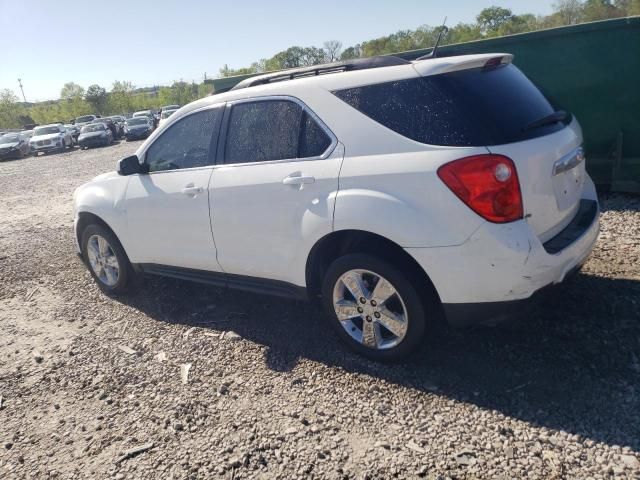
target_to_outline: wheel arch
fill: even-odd
[[[78,212],[78,220],[76,226],[76,238],[81,251],[82,251],[82,235],[84,231],[89,225],[93,224],[97,224],[102,226],[106,228],[122,243],[122,242],[114,230],[107,222],[97,215],[93,213],[86,211]]]
[[[360,230],[338,230],[330,233],[318,240],[311,250],[307,258],[305,273],[307,289],[310,298],[316,298],[320,296],[321,288],[325,272],[333,260],[348,253],[367,253],[390,262],[407,272],[422,298],[432,295],[440,302],[439,294],[427,273],[417,261],[398,244],[387,238],[371,232]]]

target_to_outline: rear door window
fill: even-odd
[[[488,69],[481,68],[346,89],[332,92],[339,98],[377,122],[404,136],[421,143],[446,146],[484,146],[505,144],[546,135],[562,129],[571,119],[534,128],[526,128],[532,123],[553,113],[557,109],[515,65],[509,64]]]
[[[331,139],[310,113],[297,103],[289,100],[274,99],[239,103],[232,106],[228,126],[225,148],[225,163],[231,164],[317,157],[321,156],[331,145]]]

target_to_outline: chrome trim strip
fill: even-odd
[[[568,154],[556,161],[553,166],[553,170],[552,175],[555,176],[568,171],[574,168],[584,161],[585,159],[584,151],[582,147],[578,147],[572,151]]]

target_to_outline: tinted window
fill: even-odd
[[[489,69],[475,69],[335,91],[334,94],[350,105],[381,124],[411,139],[427,144],[451,146],[480,146],[510,143],[551,133],[563,128],[564,124],[560,122],[533,129],[525,129],[533,122],[551,114],[556,110],[533,83],[513,65]]]
[[[299,145],[299,158],[315,157],[323,154],[331,144],[331,139],[327,134],[318,124],[309,113],[305,111],[302,116]]]
[[[297,153],[299,126],[302,113],[302,108],[294,102],[276,100],[244,103],[233,106],[230,117],[225,152],[225,163],[242,163],[297,158]]]
[[[146,163],[149,167],[149,172],[198,167],[211,164],[210,153],[212,138],[221,114],[221,109],[217,108],[196,113],[188,116],[174,124],[166,131],[151,145],[146,154]]]
[[[323,154],[331,144],[331,140],[314,119],[297,103],[285,100],[270,100],[264,101],[243,103],[233,106],[230,117],[225,152],[225,163],[240,163],[314,157]]]

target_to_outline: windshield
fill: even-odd
[[[55,134],[60,133],[59,127],[55,126],[51,126],[49,127],[40,127],[35,129],[34,132],[34,136],[39,136],[44,135]]]
[[[81,133],[95,132],[104,130],[104,125],[102,124],[90,124],[83,127],[82,126]]]
[[[166,119],[167,118],[175,112],[177,110],[167,110],[162,112],[161,117],[162,119]]]
[[[76,123],[82,123],[89,122],[93,121],[94,117],[93,115],[86,115],[88,116],[83,116],[76,118]]]
[[[0,136],[0,144],[15,143],[19,141],[19,137],[16,133],[12,135],[6,135]]]
[[[134,117],[136,118],[128,119],[125,123],[129,126],[142,125],[148,125],[148,120],[144,117]]]
[[[133,114],[133,117],[146,116],[151,116],[151,112],[149,111],[141,111]]]

